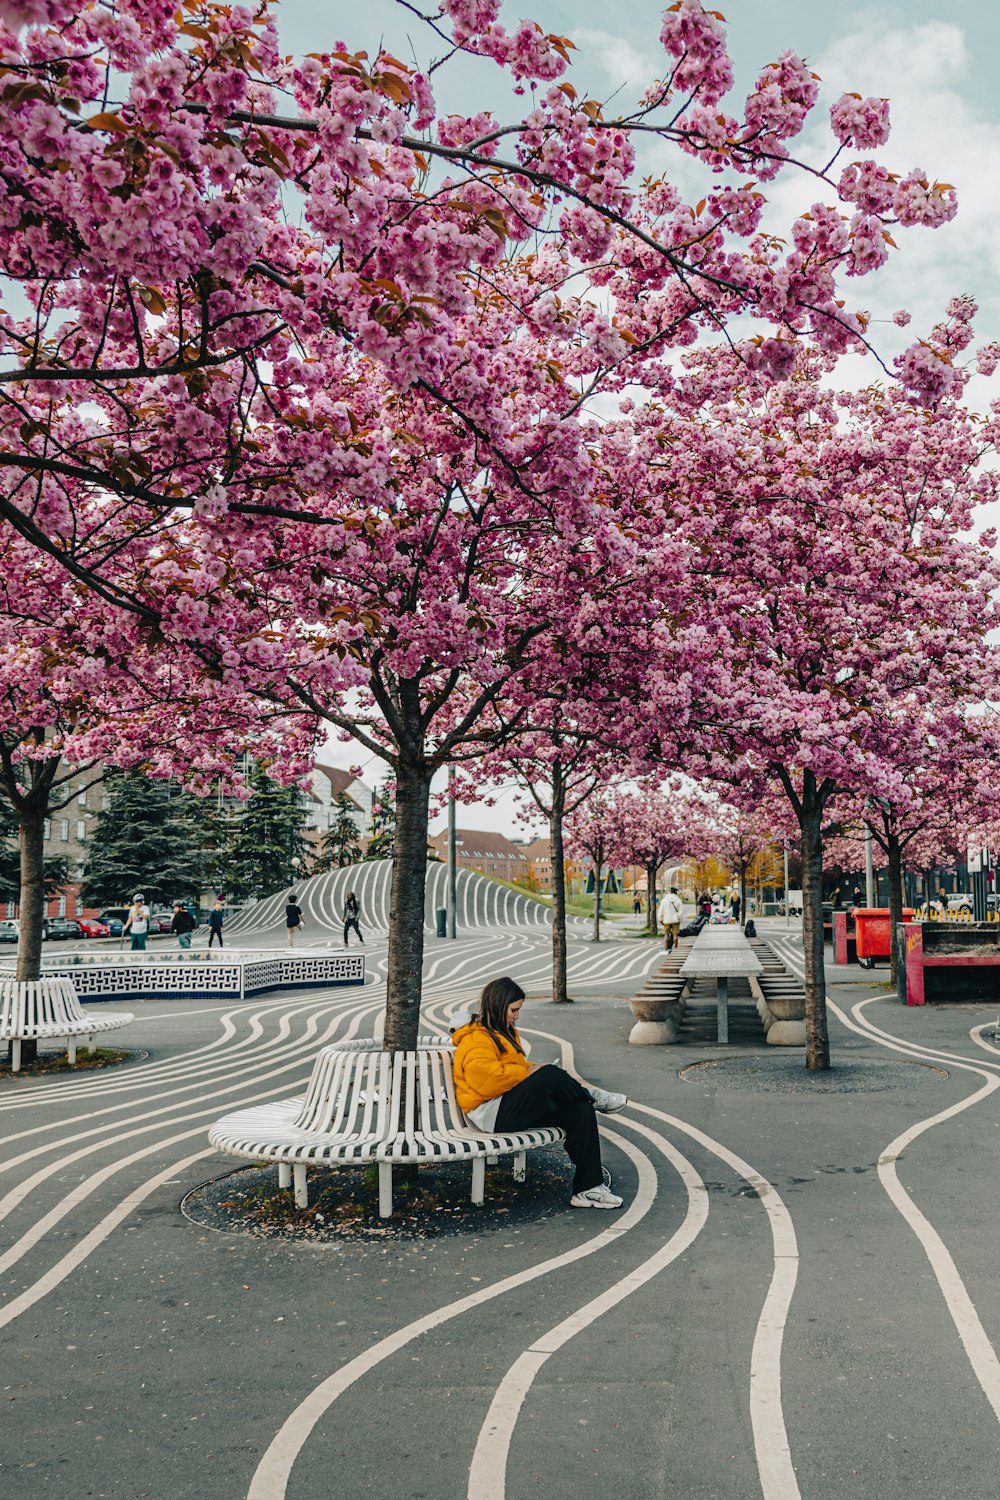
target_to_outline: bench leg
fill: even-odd
[[[279,1189],[286,1189],[291,1186],[292,1178],[291,1164],[287,1162],[279,1162],[278,1167],[278,1183]]]
[[[297,1208],[308,1208],[307,1168],[305,1163],[295,1163],[293,1167],[294,1195],[294,1201]]]
[[[526,1178],[526,1171],[527,1151],[515,1152],[513,1163],[513,1172],[514,1180],[518,1182],[524,1182]]]
[[[378,1165],[379,1189],[379,1213],[382,1218],[390,1218],[393,1210],[392,1179],[392,1163],[387,1161],[380,1161]]]
[[[67,1038],[67,1045],[68,1061],[70,1065],[74,1065],[77,1058],[77,1038],[72,1036]]]
[[[717,1038],[719,1043],[728,1044],[728,976],[717,976]]]
[[[89,1054],[93,1054],[95,1038],[92,1034],[84,1039],[84,1050]]]
[[[12,1072],[18,1072],[21,1068],[21,1040],[16,1038],[11,1041],[12,1059]]]
[[[473,1204],[479,1206],[483,1204],[485,1196],[485,1177],[486,1161],[483,1156],[473,1157],[472,1166],[472,1189],[471,1196]]]

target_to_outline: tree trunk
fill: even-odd
[[[656,880],[659,868],[659,863],[654,861],[645,863],[645,869],[647,884],[647,930],[651,936],[658,936],[658,929],[657,911],[658,905],[656,887]]]
[[[595,867],[594,874],[595,880],[594,891],[593,936],[592,940],[596,943],[600,943],[601,897],[601,871],[603,864],[604,847],[602,841],[597,844],[592,852],[594,857]]]
[[[803,787],[800,816],[803,914],[803,938],[806,984],[806,1068],[813,1071],[830,1069],[830,1055],[826,1006],[822,898],[822,803],[816,784],[815,772],[807,770],[803,774]]]
[[[740,917],[740,923],[741,927],[745,927],[748,915],[747,910],[747,866],[745,862],[740,864],[739,875]]]
[[[889,833],[887,837],[889,926],[890,930],[890,979],[894,990],[897,982],[897,937],[899,926],[903,920],[903,911],[905,903],[901,848],[898,836],[894,833]]]
[[[431,771],[421,759],[407,764],[401,755],[396,768],[396,813],[388,938],[387,991],[384,1044],[386,1051],[407,1050],[414,1048],[419,1031],[424,941],[424,912]]]
[[[45,806],[30,805],[21,811],[19,825],[20,871],[20,926],[16,978],[20,980],[34,980],[40,977],[41,969],[43,919],[45,911],[44,840]]]
[[[44,827],[46,812],[47,792],[45,788],[40,806],[33,797],[19,812],[20,889],[19,900],[19,917],[20,923],[16,973],[16,979],[20,981],[37,980],[41,974],[42,938],[45,909],[44,854]],[[35,1062],[38,1054],[38,1039],[24,1039],[21,1045],[21,1066]]]
[[[557,760],[553,768],[552,801],[550,816],[550,849],[552,872],[552,1003],[569,1003],[567,985],[567,942],[565,872],[563,848],[563,825],[565,793],[560,764]]]

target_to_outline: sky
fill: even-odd
[[[979,303],[977,341],[1000,340],[1000,94],[995,81],[1000,39],[1000,0],[908,0],[904,3],[831,4],[815,0],[730,0],[724,7],[736,77],[733,101],[748,93],[762,67],[787,48],[802,54],[822,79],[819,107],[795,154],[819,165],[832,155],[826,110],[845,90],[890,98],[893,135],[879,156],[895,171],[920,167],[932,177],[955,185],[960,210],[954,222],[937,231],[894,231],[899,250],[881,272],[845,286],[849,305],[871,312],[873,339],[887,361],[939,319],[949,298],[966,293]],[[503,5],[502,19],[511,30],[524,14],[576,43],[570,78],[581,95],[624,106],[662,69],[658,32],[664,5],[641,0],[521,0]],[[374,56],[382,44],[402,59],[426,64],[441,48],[411,9],[392,0],[370,0],[362,7],[323,0],[282,0],[276,8],[283,50],[298,53],[331,49],[336,41]],[[489,107],[503,121],[513,120],[518,105],[498,68],[486,61],[462,59],[437,74],[439,107],[465,113]],[[813,177],[790,171],[768,188],[770,227],[779,232],[816,199],[830,198]],[[503,792],[493,805],[460,809],[459,824],[520,834],[513,796]],[[654,144],[641,164],[644,172],[664,170],[681,185],[700,168]],[[323,758],[340,766],[360,765],[368,782],[382,780],[381,766],[353,747],[332,743]],[[871,359],[846,359],[837,377],[845,385],[863,385],[879,377]],[[1000,378],[970,381],[968,400],[978,407],[1000,396]],[[892,325],[891,314],[905,307],[914,319],[905,332]]]

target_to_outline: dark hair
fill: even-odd
[[[297,899],[296,893],[292,892],[289,892],[286,899],[290,903],[295,903]]]
[[[509,1006],[526,998],[523,990],[511,977],[502,977],[486,984],[480,995],[476,1022],[491,1034],[500,1051],[499,1037],[503,1038],[518,1050],[524,1052],[518,1042],[513,1028],[508,1024],[507,1013]]]

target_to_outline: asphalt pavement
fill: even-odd
[[[366,989],[228,1003],[143,1003],[122,1041],[133,1060],[104,1074],[0,1080],[1,1363],[4,1407],[0,1490],[21,1500],[99,1496],[273,1500],[387,1494],[406,1500],[590,1500],[797,1500],[993,1500],[1000,1405],[1000,1304],[994,1292],[1000,1063],[990,1006],[901,1007],[885,988],[885,970],[830,969],[831,1074],[807,1075],[799,1054],[769,1047],[748,1022],[728,1049],[703,1035],[675,1047],[630,1047],[627,1004],[658,951],[613,923],[606,945],[571,939],[572,1006],[547,1004],[545,934],[502,931],[429,947],[425,1010],[436,1026],[465,1011],[485,976],[513,972],[533,995],[521,1021],[537,1057],[560,1057],[589,1081],[630,1094],[630,1108],[604,1122],[606,1162],[627,1202],[620,1215],[569,1209],[568,1174],[532,1220],[486,1205],[464,1233],[436,1235],[421,1221],[357,1239],[280,1241],[206,1228],[181,1211],[190,1192],[239,1165],[208,1148],[207,1125],[247,1101],[301,1093],[318,1046],[334,1035],[371,1034],[383,998],[384,941],[372,941]],[[802,950],[781,921],[757,924],[795,966]]]

